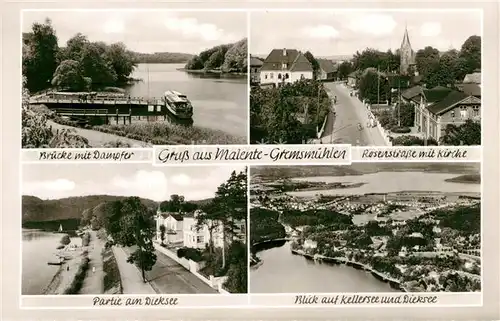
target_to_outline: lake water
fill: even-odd
[[[311,293],[354,292],[393,292],[398,291],[391,288],[388,283],[382,282],[373,277],[370,273],[344,265],[336,265],[325,263],[316,263],[301,256],[291,254],[289,242],[281,246],[259,252],[256,255],[263,260],[263,264],[250,270],[250,293],[303,293],[307,292]]]
[[[445,180],[451,178],[459,176],[459,174],[437,173],[415,172],[379,172],[370,174],[346,176],[310,177],[293,178],[297,181],[324,182],[331,183],[335,182],[354,183],[366,183],[359,187],[352,188],[289,192],[290,195],[301,197],[312,197],[317,194],[330,195],[345,195],[375,193],[386,193],[402,191],[430,191],[454,193],[480,193],[480,184],[470,184],[446,182]]]
[[[376,279],[369,273],[343,265],[333,265],[325,263],[317,263],[307,260],[301,256],[291,254],[289,242],[282,246],[258,252],[257,255],[263,260],[263,264],[250,271],[250,292],[255,293],[282,293],[315,292],[319,293],[332,292],[392,292],[397,290],[392,289],[389,285]],[[297,191],[288,194],[301,197],[312,197],[317,194],[321,193],[325,195],[346,195],[372,193],[384,193],[402,191],[436,191],[462,193],[480,193],[480,184],[446,183],[446,179],[458,176],[457,174],[451,174],[416,172],[379,172],[377,173],[354,176],[338,176],[294,178],[298,181],[327,182],[367,183],[361,187],[318,191]]]
[[[131,76],[143,80],[132,85],[127,90],[132,97],[162,97],[166,90],[174,90],[186,94],[192,103],[194,113],[193,117],[194,125],[223,131],[236,136],[247,137],[248,115],[248,94],[247,77],[229,75],[205,74],[191,74],[177,69],[184,68],[184,64],[139,64]]]
[[[59,266],[46,264],[49,261],[53,261],[57,252],[56,246],[58,246],[63,234],[53,233],[35,230],[22,230],[22,295],[33,295],[42,294],[43,290],[49,285],[53,277],[58,270]],[[76,244],[81,247],[81,239],[78,237],[71,237],[71,244]]]

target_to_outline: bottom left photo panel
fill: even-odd
[[[171,294],[218,294],[247,293],[248,250],[247,245],[247,168],[230,166],[154,167],[149,164],[23,164],[22,169],[22,295]]]

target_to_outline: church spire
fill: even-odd
[[[411,46],[408,33],[407,25],[405,22],[405,29],[403,39],[401,45],[401,49],[406,48],[406,47],[411,48]]]

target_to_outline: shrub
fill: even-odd
[[[199,262],[203,260],[203,256],[201,252],[198,249],[185,247],[183,248],[179,248],[177,251],[177,256],[180,258],[184,257],[191,260],[195,262]]]
[[[408,127],[396,127],[398,126],[391,128],[391,131],[394,133],[410,133],[411,131],[412,130]]]
[[[423,146],[426,144],[429,146],[436,146],[438,145],[437,141],[431,138],[427,139],[427,142],[423,139],[416,136],[408,135],[405,135],[394,138],[392,138],[391,141],[394,146]]]

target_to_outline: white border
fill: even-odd
[[[256,12],[260,11],[281,12],[285,11],[294,12],[311,12],[328,10],[329,11],[354,12],[390,12],[435,11],[452,12],[456,11],[460,12],[481,11],[481,37],[483,38],[484,34],[483,30],[484,26],[483,13],[483,9],[472,8],[468,9],[464,8],[458,9],[412,9],[408,8],[400,9],[379,9],[375,8],[365,9],[345,8],[347,9],[334,8],[314,9],[310,8],[304,9],[254,9],[250,8],[242,9],[176,9],[172,8],[167,10],[149,9],[21,9],[21,26],[22,24],[23,11],[114,11],[112,12],[121,11],[177,11],[181,12],[190,11],[204,11],[208,12],[215,11],[237,11]],[[481,184],[481,233],[483,233],[483,224],[484,220],[483,207],[483,187],[484,181]],[[484,289],[483,274],[484,264],[481,264],[481,270],[482,290]],[[482,161],[483,157],[483,149],[481,144],[481,175],[483,175],[483,165]],[[484,66],[484,43],[482,43],[482,70]],[[75,162],[73,161],[69,162],[67,161],[63,163],[79,164],[80,163],[90,163],[89,161]],[[481,257],[483,254],[483,237],[481,237]],[[250,58],[250,35],[247,40],[249,45],[248,56]],[[444,160],[440,161],[435,161],[431,160],[427,162],[458,162],[456,161],[448,161]],[[483,122],[484,108],[481,108],[482,123]],[[247,173],[248,177],[250,181],[250,167],[248,167]],[[481,100],[483,101],[483,89],[484,85],[482,84],[481,88],[482,96]],[[482,131],[482,144],[484,144],[484,134]],[[20,187],[20,200],[22,200],[22,190]],[[108,163],[105,161],[97,161],[94,163]],[[395,161],[391,160],[388,162],[408,162],[406,161]],[[22,232],[20,236],[21,242],[21,251],[22,249]],[[248,227],[247,236],[249,237],[250,233],[250,229]],[[481,302],[483,299],[483,291],[481,291]],[[249,123],[247,126],[249,135],[250,128]],[[250,81],[250,71],[248,74],[248,81]],[[247,306],[232,306],[238,308]],[[250,61],[248,61],[248,68],[250,68]],[[60,308],[63,309],[70,309],[70,307]],[[223,306],[226,308],[231,308],[231,306]],[[144,163],[143,161],[139,161],[136,163]],[[183,166],[175,164],[171,166]],[[484,71],[482,74],[482,80],[484,76]],[[131,160],[125,163],[132,163]],[[250,301],[251,296],[247,295]],[[20,273],[20,282],[21,280],[22,276]],[[65,296],[58,296],[57,297],[62,298]],[[354,307],[360,307],[362,306],[356,305]],[[248,20],[247,25],[251,24]],[[19,156],[21,157],[22,148]],[[250,29],[248,29],[248,33],[250,34]],[[247,139],[249,140],[250,136],[248,135]],[[248,223],[250,224],[250,219],[248,219]],[[284,294],[275,294],[279,296]],[[289,306],[293,308],[298,306]],[[260,307],[258,306],[249,306],[252,307]],[[25,164],[32,162],[24,162]],[[191,164],[188,166],[196,166]],[[21,256],[21,264],[22,262],[22,254]],[[22,67],[22,60],[21,62],[21,69]],[[248,272],[248,279],[249,277],[249,270]],[[180,297],[181,295],[174,295]],[[212,308],[219,308],[214,306]],[[124,308],[123,306],[118,309]],[[299,306],[303,308],[305,306]],[[383,161],[375,161],[379,162]]]

